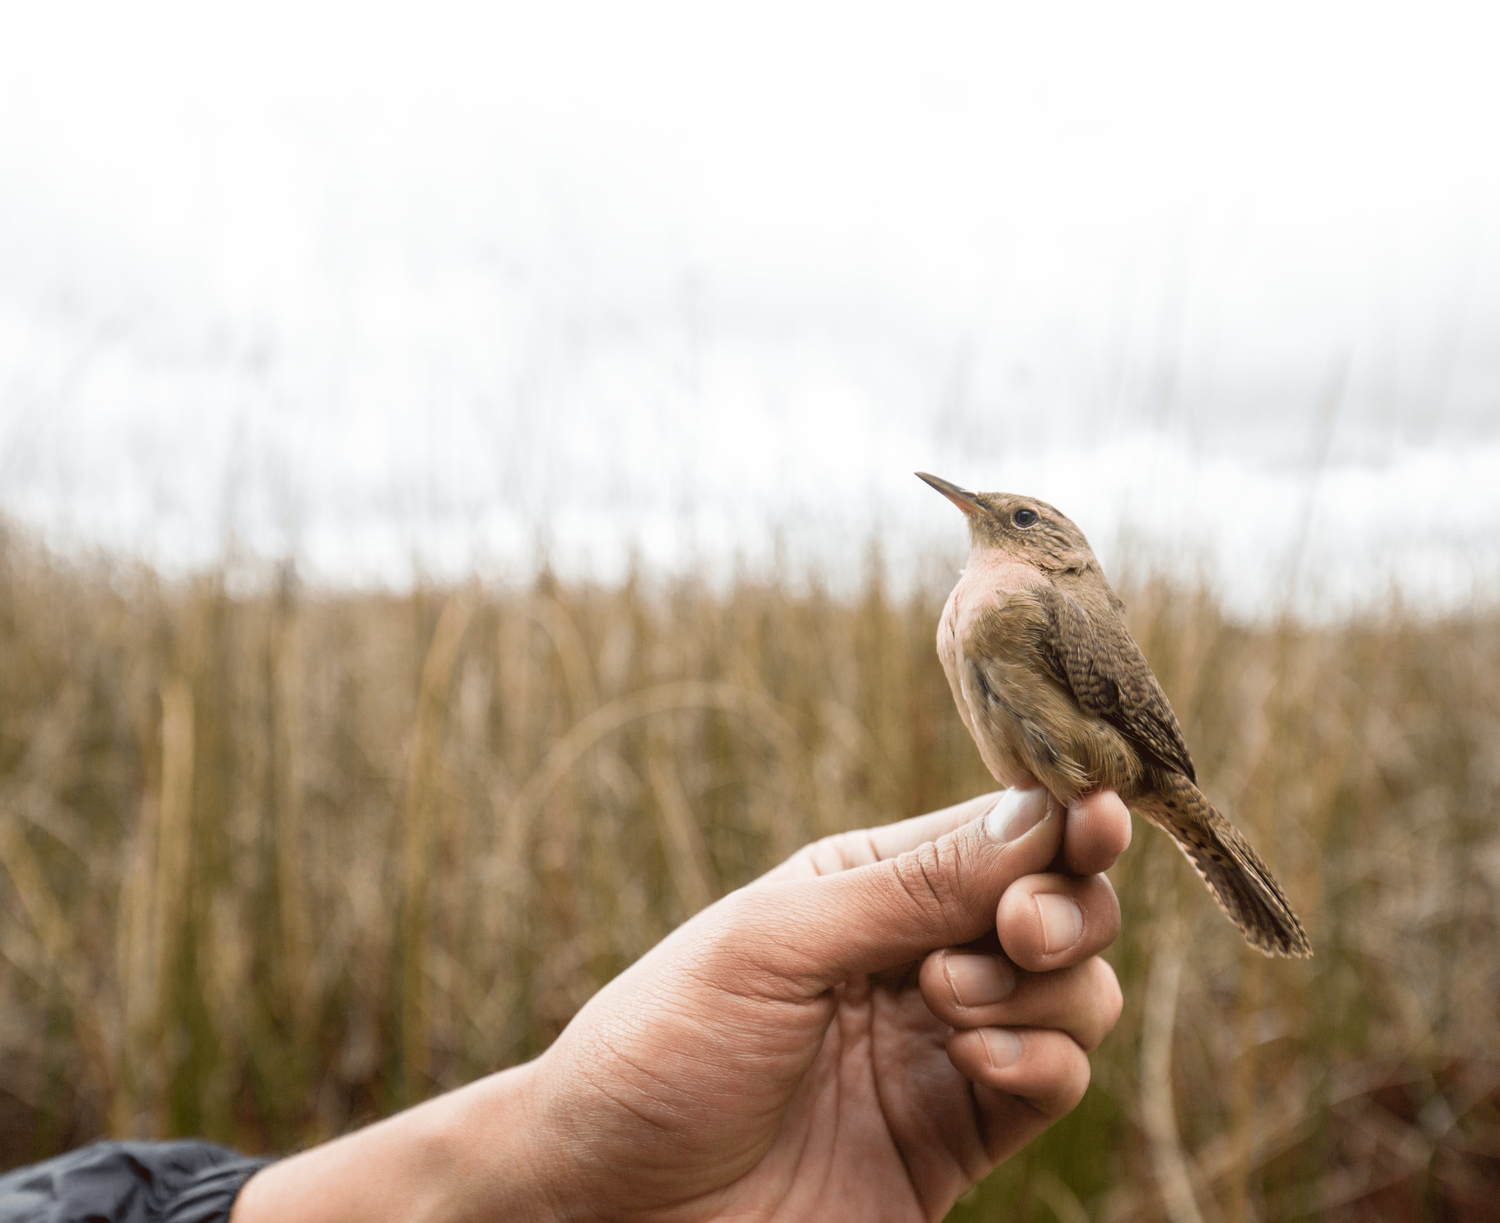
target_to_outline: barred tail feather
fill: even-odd
[[[1305,958],[1313,955],[1306,933],[1269,868],[1238,829],[1226,820],[1187,777],[1174,772],[1160,777],[1158,786],[1134,804],[1146,818],[1169,833],[1192,863],[1218,903],[1251,944],[1266,954]]]

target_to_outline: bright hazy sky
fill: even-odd
[[[814,564],[857,558],[874,530],[909,567],[936,543],[961,555],[957,516],[910,471],[1044,495],[1081,522],[1114,572],[1134,537],[1179,567],[1203,566],[1244,607],[1272,604],[1295,557],[1339,599],[1368,599],[1396,583],[1455,597],[1500,569],[1500,74],[1493,65],[1500,21],[1482,4],[932,4],[205,4],[0,4],[0,505],[63,544],[103,541],[181,568],[217,556],[228,531],[264,556],[290,551],[327,579],[406,581],[413,568],[521,575],[541,537],[572,571],[617,574],[631,548],[675,570],[782,546]]]

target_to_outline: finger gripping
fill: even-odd
[[[935,842],[927,842],[893,859],[893,873],[923,929],[931,931],[932,947],[943,946],[972,938],[973,934],[965,932],[965,915],[962,910],[964,857],[957,838],[948,837]]]

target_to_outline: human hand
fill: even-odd
[[[963,1191],[1078,1103],[1090,1078],[1086,1055],[1118,1019],[1121,998],[1113,972],[1096,954],[1117,935],[1119,904],[1101,871],[1129,844],[1129,816],[1114,794],[1093,795],[1066,818],[1045,791],[1005,792],[901,824],[824,839],[686,924],[593,999],[536,1065],[540,1120],[572,1182],[565,1199],[586,1217],[940,1219]],[[1042,873],[1060,857],[1067,873]]]
[[[628,1219],[939,1219],[973,1183],[1079,1103],[1089,1079],[1087,1056],[1118,1019],[1122,999],[1113,972],[1097,955],[1118,933],[1119,906],[1103,871],[1130,842],[1129,816],[1112,791],[1092,795],[1065,812],[1043,790],[1004,792],[891,826],[826,838],[696,916],[594,996],[542,1057],[383,1123],[385,1161],[373,1158],[379,1140],[342,1139],[344,1181],[404,1165],[423,1186],[430,1217]],[[249,1223],[275,1200],[279,1164],[251,1179],[233,1219]],[[281,1174],[281,1202],[292,1200],[289,1191],[296,1179]],[[409,1203],[389,1216],[413,1217]]]

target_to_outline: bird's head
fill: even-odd
[[[1000,492],[971,492],[938,477],[918,471],[917,476],[944,495],[964,513],[968,521],[972,548],[976,551],[991,551],[1034,566],[1044,572],[1081,570],[1098,563],[1081,529],[1054,507],[1033,497]]]

